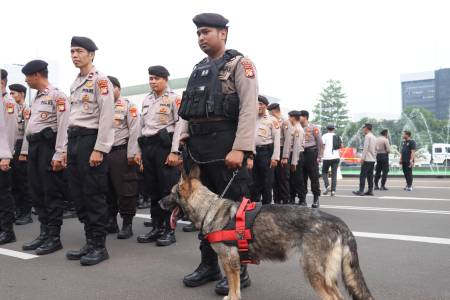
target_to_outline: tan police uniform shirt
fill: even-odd
[[[266,113],[266,114],[262,116],[258,116],[257,123],[257,129],[256,133],[255,146],[260,146],[273,144],[273,149],[272,160],[280,160],[280,129],[279,124],[277,119],[270,115]]]
[[[376,153],[379,154],[383,154],[390,153],[390,144],[389,139],[383,136],[380,136],[376,138]]]
[[[14,144],[10,143],[11,139],[10,136],[15,134],[16,128],[13,127],[9,128],[8,125],[8,118],[11,118],[7,115],[10,114],[7,109],[6,101],[1,98],[0,105],[0,159],[12,159],[14,148]],[[15,123],[17,127],[17,122],[15,122]],[[3,94],[2,97],[3,99]]]
[[[121,97],[115,101],[114,106],[114,130],[115,134],[113,146],[118,146],[123,145],[128,143],[127,148],[127,158],[133,158],[136,154],[140,153],[139,147],[137,141],[140,135],[140,117],[136,105],[132,104],[128,99],[122,98]]]
[[[292,127],[293,135],[292,150],[292,154],[291,165],[297,165],[300,157],[301,152],[305,151],[304,150],[305,135],[304,130],[300,123],[298,123],[293,126]]]
[[[91,71],[86,76],[78,75],[71,87],[71,94],[70,98],[71,108],[69,122],[69,127],[83,127],[93,129],[98,129],[98,134],[94,150],[100,151],[108,154],[114,142],[114,130],[113,126],[114,120],[114,105],[113,86],[107,77],[93,67]]]
[[[182,132],[187,126],[187,122],[178,116],[178,109],[181,102],[181,97],[168,89],[159,98],[155,93],[151,92],[146,96],[142,103],[141,120],[141,136],[152,136],[158,133],[159,130],[166,129],[169,133],[173,133],[171,152],[175,152],[179,151],[180,136]]]
[[[5,131],[7,139],[7,143],[10,149],[11,154],[14,154],[14,149],[17,138],[17,132],[18,122],[17,124],[18,116],[18,111],[17,106],[15,102],[7,93],[3,93],[1,101],[3,105],[3,114],[5,126]]]
[[[365,135],[364,142],[363,152],[360,159],[368,162],[375,162],[376,160],[376,139],[372,132],[369,132],[369,133]]]
[[[303,127],[305,135],[304,145],[304,149],[305,148],[317,147],[318,151],[319,158],[321,154],[321,148],[322,150],[323,144],[322,139],[319,127],[311,123],[307,123],[309,124]]]
[[[16,104],[16,106],[18,110],[18,118],[17,123],[18,121],[17,134],[17,140],[23,140],[24,138],[25,130],[30,114],[30,109],[26,103],[22,103],[24,104]]]
[[[25,132],[25,136],[27,136],[38,133],[46,128],[50,128],[57,134],[56,138],[55,153],[52,160],[62,160],[63,153],[67,153],[67,133],[70,110],[69,102],[66,95],[58,89],[50,85],[44,91],[38,91],[32,104],[30,113]],[[28,154],[28,142],[25,137],[22,147],[21,154]]]

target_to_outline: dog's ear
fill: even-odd
[[[188,176],[188,175],[185,168],[184,164],[182,164],[177,167],[180,169],[182,177],[183,180],[187,180]]]
[[[200,177],[200,169],[198,165],[197,164],[193,164],[191,169],[189,173],[189,178],[192,179],[198,179],[199,181]]]

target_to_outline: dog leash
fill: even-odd
[[[230,187],[234,179],[237,175],[239,173],[239,169],[238,169],[234,171],[233,170],[233,174],[230,180],[222,193],[219,197],[219,199],[222,199]]]

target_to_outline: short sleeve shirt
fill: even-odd
[[[409,140],[407,141],[403,141],[402,146],[402,161],[405,162],[409,162],[411,158],[411,152],[414,150],[416,150],[416,142],[413,140]]]

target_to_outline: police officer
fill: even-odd
[[[18,122],[17,139],[15,145],[14,155],[11,166],[12,176],[12,193],[15,200],[16,211],[17,219],[15,223],[17,225],[24,225],[33,222],[31,215],[32,203],[28,185],[27,166],[26,157],[20,155],[23,142],[26,123],[27,123],[30,116],[30,109],[26,103],[25,99],[27,88],[20,84],[11,84],[9,86],[10,94],[17,104],[18,116]]]
[[[149,233],[141,235],[137,239],[139,243],[145,243],[156,242],[158,246],[168,246],[176,242],[174,229],[170,225],[170,212],[163,211],[158,202],[170,193],[173,186],[178,182],[180,174],[177,167],[179,160],[179,145],[182,122],[179,122],[178,109],[181,100],[178,95],[171,91],[168,86],[168,78],[170,75],[167,69],[162,66],[152,66],[148,68],[149,76],[149,81],[152,91],[145,98],[142,104],[141,127],[141,133],[142,137],[139,138],[139,144],[142,154],[145,181],[147,189],[151,202],[151,206],[150,210],[153,224],[153,228]]]
[[[406,181],[406,185],[404,189],[406,191],[413,191],[412,185],[413,181],[413,173],[412,171],[415,163],[416,149],[416,142],[412,139],[410,130],[405,130],[403,133],[402,149],[399,161],[402,166],[402,170]]]
[[[258,89],[257,76],[255,68],[252,62],[237,51],[233,50],[226,50],[225,46],[228,34],[227,19],[217,14],[207,13],[198,15],[193,20],[197,27],[198,43],[203,52],[208,56],[195,66],[188,82],[187,90],[184,92],[179,114],[182,118],[189,121],[189,138],[187,145],[186,158],[182,161],[188,172],[193,162],[200,163],[202,183],[215,193],[220,195],[224,192],[227,185],[232,182],[223,197],[239,202],[243,196],[249,196],[249,181],[250,177],[246,165],[246,156],[253,154],[255,147]],[[186,286],[193,287],[222,278],[217,256],[208,241],[200,236],[201,263],[193,273],[186,276],[183,281]],[[244,264],[241,268],[241,289],[249,286],[251,282]],[[228,294],[228,282],[225,278],[216,285],[215,292],[224,295]]]
[[[288,161],[290,157],[291,149],[287,149],[284,146],[287,134],[290,124],[288,120],[285,120],[281,113],[280,107],[278,103],[271,103],[267,108],[270,114],[278,121],[278,125],[280,128],[280,161],[277,165],[274,170],[273,193],[274,203],[281,203],[288,204],[290,196],[289,181],[290,171]],[[286,153],[283,152],[286,149]]]
[[[307,182],[309,177],[311,184],[311,188],[314,198],[312,206],[314,208],[319,208],[319,197],[321,193],[319,181],[319,165],[320,157],[319,155],[323,146],[319,127],[309,122],[309,112],[303,109],[300,113],[300,123],[304,130],[305,134],[303,155],[300,160],[300,167],[302,171],[303,181],[303,193],[300,199],[300,205],[306,206]]]
[[[66,257],[70,260],[80,260],[80,265],[95,265],[110,257],[105,246],[106,234],[106,229],[109,213],[106,199],[107,187],[107,174],[108,166],[105,156],[109,153],[114,142],[114,130],[113,126],[114,110],[114,98],[112,85],[108,78],[95,68],[93,64],[95,52],[98,48],[92,40],[86,37],[80,37],[74,36],[71,41],[71,53],[72,61],[76,67],[80,69],[80,73],[75,80],[71,87],[71,106],[68,135],[68,180],[70,196],[74,199],[78,218],[84,225],[86,243],[80,250],[67,252]]]
[[[34,60],[27,63],[22,69],[22,73],[26,76],[25,80],[30,88],[36,89],[37,93],[32,105],[30,115],[25,133],[26,138],[21,149],[21,155],[28,155],[28,167],[29,181],[33,204],[40,223],[40,235],[33,240],[22,245],[22,250],[35,250],[37,255],[43,255],[52,253],[62,248],[60,233],[63,211],[62,178],[63,162],[65,161],[67,130],[69,113],[69,106],[66,95],[61,91],[50,84],[48,80],[47,62],[40,60]]]
[[[382,135],[376,138],[376,171],[374,181],[374,190],[388,190],[385,185],[386,183],[389,170],[389,163],[390,143],[388,137],[388,129],[384,129],[379,133]],[[378,185],[381,177],[381,187]]]
[[[372,124],[366,123],[363,128],[365,136],[364,141],[363,151],[361,155],[361,165],[359,189],[358,191],[353,191],[352,193],[359,196],[365,196],[363,195],[373,196],[373,184],[374,186],[373,175],[374,167],[376,159],[376,139],[372,132]],[[365,183],[366,177],[368,184],[368,191],[364,193]]]
[[[282,156],[289,157],[290,181],[289,180],[290,187],[290,191],[289,204],[295,204],[296,197],[302,200],[303,190],[303,170],[299,167],[299,160],[303,157],[304,147],[304,131],[300,123],[300,112],[296,110],[288,112],[289,118],[289,125],[286,133],[285,152]]]
[[[0,69],[1,79],[1,90],[0,113],[0,245],[17,241],[13,228],[15,219],[14,212],[14,199],[11,193],[11,179],[10,162],[13,157],[17,128],[17,110],[14,103],[8,96],[6,92],[7,78],[8,74],[6,70]]]
[[[273,171],[280,159],[280,127],[278,121],[273,117],[267,113],[267,106],[270,104],[266,97],[260,95],[258,98],[258,109],[257,128],[255,144],[256,146],[256,154],[254,158],[254,162],[252,171],[253,179],[251,198],[255,201],[259,201],[262,196],[262,204],[271,204],[272,200]]]
[[[114,229],[117,225],[117,214],[119,211],[123,220],[123,224],[121,229],[117,236],[120,240],[129,238],[133,235],[132,228],[132,220],[136,213],[136,205],[138,196],[137,175],[138,167],[141,162],[141,156],[137,141],[140,134],[140,124],[138,111],[136,106],[127,99],[120,97],[121,86],[119,81],[116,77],[108,76],[114,88],[114,123],[115,137],[113,146],[107,158],[109,168],[108,175],[109,175],[108,202],[111,211],[110,218],[110,223]]]

